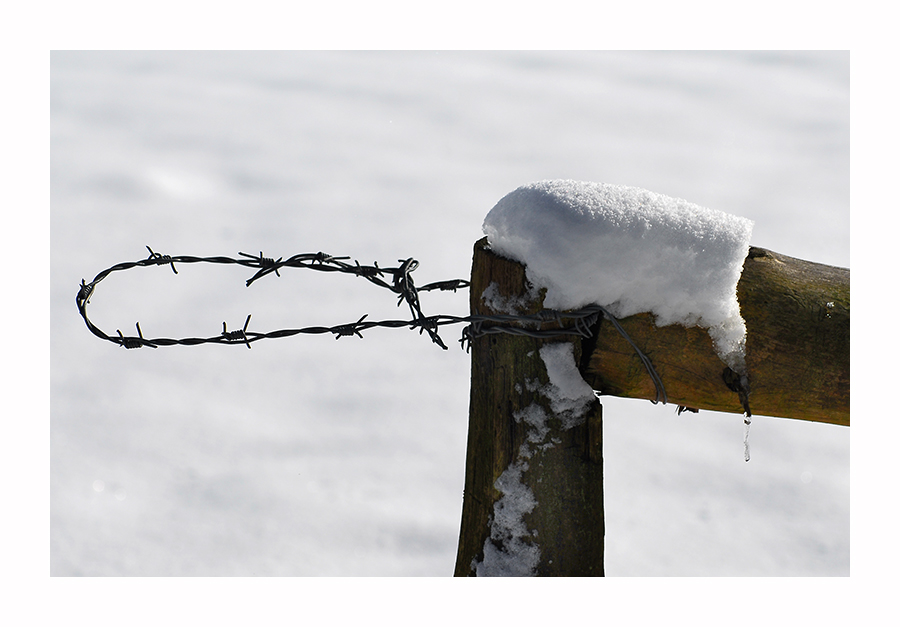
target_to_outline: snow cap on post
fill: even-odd
[[[528,279],[537,289],[546,288],[544,307],[563,310],[594,304],[602,305],[619,318],[643,312],[654,313],[658,327],[673,324],[707,327],[719,358],[736,372],[745,373],[744,350],[746,330],[735,291],[749,247],[753,221],[638,188],[567,180],[546,180],[522,186],[501,199],[488,214],[482,227],[494,252],[525,264]]]

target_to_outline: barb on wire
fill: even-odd
[[[274,271],[276,276],[280,277],[279,270],[282,260],[281,256],[278,260],[264,257],[262,251],[261,250],[258,258],[239,251],[239,255],[249,258],[259,263],[261,269],[252,277],[246,281],[246,286],[248,287],[259,278]]]
[[[249,343],[249,339],[246,334],[251,316],[249,313],[242,329],[233,331],[228,331],[226,322],[223,321],[223,326],[222,337],[229,342],[237,341],[241,341],[245,342],[248,349],[252,348]]]
[[[147,259],[158,265],[170,264],[171,268],[175,274],[178,274],[177,270],[172,259],[169,255],[164,255],[154,252],[149,246],[145,246],[150,253],[150,257]]]
[[[361,326],[368,314],[364,314],[357,322],[338,326],[332,328],[332,331],[335,335],[335,340],[345,337],[356,335],[361,338],[363,337],[360,331],[364,328]]]
[[[118,338],[114,340],[126,349],[140,348],[145,345],[153,348],[157,348],[157,345],[150,341],[144,339],[139,323],[136,323],[136,329],[138,333],[138,337],[125,337],[120,330],[117,330]]]
[[[417,288],[411,274],[420,264],[414,258],[400,259],[398,267],[380,267],[376,261],[373,265],[362,265],[357,261],[348,264],[349,257],[336,257],[322,252],[297,254],[287,259],[267,257],[260,251],[258,256],[238,252],[240,258],[222,257],[169,256],[156,253],[148,245],[149,257],[137,261],[120,263],[100,272],[89,284],[82,279],[76,298],[78,310],[89,330],[96,336],[128,349],[177,345],[222,344],[244,343],[249,349],[254,341],[293,336],[299,334],[333,334],[336,339],[354,336],[363,337],[361,332],[375,327],[419,329],[419,334],[427,333],[432,341],[443,349],[448,349],[438,333],[441,326],[465,323],[459,345],[468,352],[475,338],[502,333],[542,338],[569,336],[591,337],[601,316],[607,318],[632,347],[647,370],[656,387],[657,394],[655,402],[668,402],[664,387],[650,360],[634,343],[615,318],[603,306],[593,305],[572,311],[543,310],[533,315],[510,315],[506,314],[457,316],[443,315],[424,316],[418,293],[431,290],[456,291],[470,286],[469,280],[457,279],[434,282]],[[225,321],[220,334],[204,338],[144,338],[140,325],[136,323],[137,336],[124,336],[119,329],[116,336],[108,335],[93,323],[88,316],[87,307],[98,284],[111,273],[139,267],[169,265],[174,273],[179,274],[174,263],[185,264],[199,263],[234,264],[257,270],[246,282],[247,287],[273,272],[278,278],[282,268],[303,268],[323,272],[338,272],[357,276],[394,293],[398,298],[398,306],[407,303],[411,320],[367,320],[368,314],[351,323],[327,327],[318,326],[295,329],[285,329],[264,333],[248,331],[250,314],[241,329],[229,331]],[[553,322],[561,328],[542,329],[543,324]],[[565,321],[572,321],[572,326],[564,326]]]

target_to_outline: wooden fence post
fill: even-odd
[[[604,529],[602,445],[602,407],[595,400],[576,421],[557,410],[546,392],[550,384],[544,357],[548,345],[570,344],[574,361],[587,384],[604,394],[655,400],[657,391],[636,353],[611,325],[599,320],[590,339],[542,338],[502,334],[484,335],[473,339],[469,422],[464,499],[455,576],[492,575],[603,576]],[[744,399],[729,381],[728,371],[716,354],[707,330],[676,325],[656,327],[650,314],[639,314],[618,321],[636,344],[649,357],[665,385],[669,403],[692,408],[742,413],[748,400],[753,413],[849,425],[849,270],[804,261],[751,247],[737,290],[747,329],[747,366],[751,393]],[[506,301],[518,303],[517,313],[534,314],[542,308],[543,295],[529,301],[524,265],[492,254],[485,238],[475,244],[469,304],[472,314],[510,313],[490,308]],[[487,303],[482,294],[491,284],[493,297]]]
[[[603,575],[603,551],[604,547],[601,406],[596,399],[578,423],[567,429],[542,390],[550,382],[540,352],[548,344],[571,343],[576,364],[581,358],[581,339],[544,339],[496,333],[475,338],[471,345],[472,363],[469,428],[462,526],[455,573],[458,577],[480,574]],[[526,300],[525,266],[492,254],[483,239],[475,247],[470,295],[473,314],[508,313],[490,309],[481,296],[491,283],[496,285],[494,303],[501,299]],[[530,303],[518,313],[535,313],[542,308],[540,299]],[[541,410],[547,414],[546,424],[541,424]]]

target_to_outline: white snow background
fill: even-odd
[[[778,53],[498,53],[54,53],[50,55],[51,274],[50,575],[451,575],[455,560],[462,502],[469,389],[469,357],[456,344],[462,326],[443,327],[446,352],[412,330],[371,329],[363,339],[303,336],[244,345],[122,349],[92,336],[74,306],[79,282],[116,263],[147,257],[146,245],[165,255],[236,256],[239,251],[275,257],[322,251],[388,267],[409,256],[420,260],[416,283],[469,277],[472,248],[486,214],[503,195],[532,180],[562,178],[637,186],[755,221],[751,244],[812,261],[850,267],[849,53]],[[849,428],[754,415],[750,463],[744,463],[742,416],[709,412],[676,416],[674,407],[607,397],[604,402],[607,575],[848,575],[850,558]],[[248,268],[204,265],[142,268],[111,275],[98,286],[88,312],[103,330],[131,335],[138,320],[146,337],[209,336],[242,326],[248,312],[257,331],[408,316],[391,294],[355,277],[289,269],[244,288]],[[467,292],[422,294],[424,313],[467,314]]]

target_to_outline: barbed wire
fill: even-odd
[[[506,314],[455,316],[442,314],[426,316],[422,311],[418,293],[436,290],[454,291],[470,287],[469,280],[455,279],[416,286],[411,274],[420,265],[414,258],[400,259],[398,267],[380,267],[376,261],[373,265],[362,265],[357,261],[348,264],[349,257],[336,257],[321,252],[297,254],[287,259],[265,257],[261,250],[258,256],[238,252],[239,258],[223,257],[170,256],[154,252],[148,245],[149,257],[135,261],[119,263],[102,271],[89,283],[82,279],[76,299],[78,310],[89,330],[96,336],[128,349],[177,345],[224,344],[244,344],[249,349],[252,343],[260,340],[288,337],[300,334],[333,334],[336,339],[353,336],[363,337],[362,332],[375,327],[418,329],[420,334],[427,333],[432,341],[443,349],[447,349],[438,332],[441,326],[466,323],[459,344],[468,352],[473,340],[484,335],[503,333],[540,338],[567,336],[592,337],[594,326],[602,316],[607,318],[635,350],[656,386],[657,396],[655,402],[668,402],[664,387],[648,357],[637,347],[615,318],[603,306],[593,305],[570,311],[545,310],[529,315]],[[176,264],[192,264],[197,263],[234,264],[258,270],[246,282],[247,288],[262,277],[274,273],[278,278],[282,268],[303,268],[323,272],[337,272],[359,276],[398,295],[398,306],[407,303],[412,320],[367,320],[367,314],[352,322],[329,327],[318,326],[262,332],[248,330],[252,315],[247,316],[241,328],[229,330],[225,321],[221,333],[210,337],[166,338],[145,338],[139,322],[135,324],[137,336],[126,336],[118,328],[116,336],[109,335],[94,324],[88,316],[87,307],[97,285],[111,273],[139,267],[167,265],[178,275]],[[542,329],[543,324],[554,321],[560,328]],[[571,326],[563,326],[565,321],[573,321]]]

